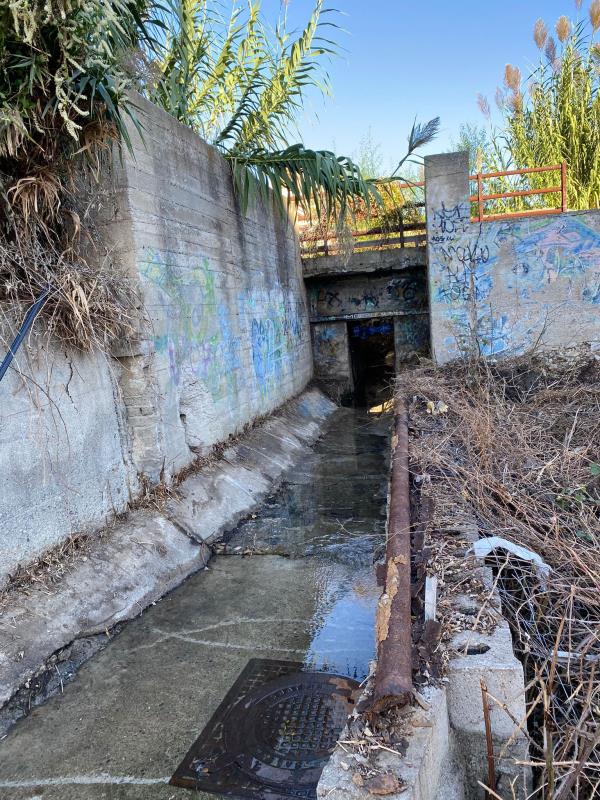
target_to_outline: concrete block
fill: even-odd
[[[338,276],[324,276],[310,281],[308,288],[308,298],[311,322],[321,322],[330,319],[350,319],[376,317],[395,315],[415,315],[427,311],[427,279],[426,272],[423,268],[415,267],[398,272],[390,272],[374,275],[366,274]]]
[[[139,317],[131,341],[116,342],[111,359],[98,354],[64,353],[62,348],[29,339],[3,383],[6,400],[0,416],[0,465],[4,479],[0,495],[0,586],[18,564],[28,563],[73,533],[100,528],[138,494],[142,479],[151,485],[166,480],[256,419],[272,412],[303,390],[313,375],[306,296],[296,235],[289,221],[259,201],[242,217],[227,162],[195,133],[141,97],[134,98],[144,128],[143,139],[132,126],[133,151],[115,157],[112,174],[105,177],[110,198],[98,222],[123,271],[133,283],[139,297]],[[15,331],[6,329],[2,336],[9,342]]]
[[[449,665],[448,704],[451,724],[455,730],[471,734],[485,735],[480,680],[485,681],[491,694],[507,707],[509,715],[495,703],[491,704],[491,724],[494,735],[501,739],[509,739],[515,731],[515,725],[510,716],[520,721],[525,717],[524,681],[522,663],[514,656],[510,630],[507,622],[502,619],[490,635],[477,634],[471,631],[464,631],[454,637],[451,644],[452,649],[462,654],[452,658]]]
[[[435,800],[440,784],[445,785],[444,770],[450,756],[450,739],[445,690],[429,687],[424,696],[430,707],[426,712],[418,706],[406,708],[402,715],[406,737],[406,750],[404,755],[398,755],[382,750],[377,754],[377,768],[397,775],[407,786],[397,794],[386,795],[392,800]],[[356,786],[352,781],[353,770],[351,753],[338,746],[324,769],[317,788],[317,799],[322,800],[372,800],[373,795],[364,788]],[[464,800],[457,788],[455,794],[456,800]]]
[[[496,700],[488,699],[497,775],[505,779],[517,778],[518,785],[523,788],[523,798],[527,795],[526,789],[530,780],[529,769],[515,765],[515,761],[528,761],[528,739],[524,732],[526,711],[523,666],[514,655],[510,630],[507,622],[501,618],[494,631],[487,635],[466,631],[459,633],[452,639],[451,647],[460,654],[452,658],[449,664],[447,692],[449,717],[457,751],[462,759],[468,796],[475,798],[484,797],[478,781],[487,782],[487,748],[481,687],[481,679],[485,682],[489,693]]]

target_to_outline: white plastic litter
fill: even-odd
[[[541,577],[547,579],[551,572],[551,567],[543,561],[541,557],[533,551],[500,537],[488,537],[477,540],[468,551],[473,553],[479,559],[483,559],[495,550],[502,549],[508,551],[523,560],[531,562],[536,566]]]
[[[431,576],[427,575],[425,582],[425,593],[424,616],[425,621],[431,620],[435,622],[436,618],[437,594],[438,580],[437,576]]]

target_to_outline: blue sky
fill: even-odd
[[[407,136],[415,115],[422,121],[440,115],[443,131],[428,153],[448,150],[461,122],[484,123],[476,102],[477,92],[487,95],[492,105],[496,88],[502,81],[506,62],[519,65],[524,75],[538,57],[532,34],[534,22],[541,16],[551,30],[561,13],[576,18],[575,0],[453,0],[424,0],[332,0],[331,5],[345,13],[337,20],[349,33],[336,32],[336,39],[347,50],[328,67],[335,97],[323,100],[316,93],[307,99],[304,117],[300,122],[301,137],[307,146],[329,149],[335,147],[337,154],[354,155],[370,126],[373,140],[380,144],[386,168],[405,152]],[[312,0],[289,0],[289,19],[293,26],[305,20],[313,6]],[[280,0],[263,0],[263,9],[269,17],[277,12]],[[590,0],[584,0],[582,12],[586,14]]]

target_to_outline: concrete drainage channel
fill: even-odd
[[[252,659],[293,663],[301,669],[343,675],[352,686],[366,676],[374,650],[374,617],[379,594],[372,563],[384,540],[390,428],[390,418],[374,418],[350,409],[336,409],[315,394],[298,402],[305,411],[292,410],[241,440],[225,456],[226,479],[216,480],[216,465],[209,476],[192,476],[182,492],[182,501],[161,520],[129,532],[128,542],[138,541],[139,562],[111,560],[110,569],[91,552],[80,569],[86,569],[88,598],[77,624],[81,635],[90,635],[109,617],[116,623],[135,613],[124,609],[133,597],[151,607],[124,627],[108,646],[82,665],[72,681],[18,722],[0,743],[0,797],[4,800],[164,799],[185,796],[185,790],[169,785],[173,773]],[[65,596],[32,591],[12,623],[2,633],[2,652],[8,656],[0,665],[6,693],[34,667],[33,642],[23,637],[44,634],[48,656],[73,640],[73,626],[63,610],[74,597],[77,566],[65,579]],[[207,565],[162,599],[140,595],[144,574],[167,561],[173,580],[190,566],[181,559],[177,571],[175,541],[189,560],[201,568],[202,541],[200,521],[222,536],[214,506],[220,496],[220,505],[244,517],[231,534],[210,543],[216,554]],[[280,477],[285,466],[284,483],[265,497],[266,478],[261,479],[262,505],[256,505],[257,491],[247,473],[242,485],[239,471],[253,461]],[[112,602],[107,610],[90,575],[97,571],[103,584],[117,571],[120,583],[106,590]],[[282,729],[282,741],[290,750],[302,744],[291,727]],[[323,437],[310,448],[297,435],[309,426]],[[252,490],[254,507],[241,512],[239,498]],[[72,627],[63,631],[53,628],[58,608],[63,609],[59,624]],[[314,787],[309,790],[287,796],[314,797]],[[314,701],[314,717],[319,720],[319,703]],[[211,485],[212,504],[203,495]],[[289,440],[285,454],[281,450],[284,437]],[[104,541],[102,555],[106,560],[108,543]],[[23,622],[27,602],[29,626]]]
[[[501,619],[489,635],[459,635],[451,647],[462,654],[451,660],[445,680],[418,689],[415,703],[369,703],[372,679],[361,699],[371,712],[394,706],[370,719],[375,733],[379,721],[392,712],[394,732],[387,735],[387,746],[374,735],[365,766],[364,722],[356,749],[358,717],[355,711],[328,759],[349,710],[362,693],[356,689],[368,674],[375,653],[375,612],[379,603],[378,637],[381,639],[381,609],[390,593],[389,573],[382,599],[373,561],[384,556],[391,417],[368,417],[364,412],[330,407],[315,395],[307,401],[313,428],[324,434],[313,449],[294,438],[295,410],[264,434],[238,443],[223,466],[234,494],[215,490],[224,485],[215,476],[192,476],[180,502],[169,509],[169,524],[199,542],[203,565],[207,538],[216,555],[207,566],[131,623],[108,646],[82,666],[71,683],[15,726],[0,744],[0,797],[7,800],[174,800],[182,791],[175,786],[196,787],[196,797],[371,799],[374,796],[469,800],[483,795],[478,781],[485,781],[489,748],[481,709],[481,678],[496,701],[505,707],[490,708],[490,731],[496,753],[502,755],[494,761],[502,781],[515,776],[511,773],[515,755],[526,761],[525,739],[507,719],[523,719],[523,670],[512,654],[510,631]],[[48,647],[66,642],[48,625],[54,603],[67,602],[51,597],[42,617],[42,597],[30,606],[44,629]],[[276,480],[286,468],[284,484],[250,514],[240,498],[264,496],[269,480]],[[247,476],[242,484],[235,459],[261,459],[263,476]],[[286,461],[264,445],[270,436],[295,439]],[[243,519],[230,536],[215,542],[226,509]],[[136,595],[137,574],[117,588],[125,598]],[[80,638],[97,631],[100,620],[80,624]],[[123,611],[123,596],[114,603],[121,611],[110,618],[117,623],[129,616]],[[478,567],[492,594],[491,574],[482,566]],[[28,674],[12,666],[0,676]],[[394,554],[396,566],[403,566],[401,554]],[[162,557],[173,561],[169,550]]]

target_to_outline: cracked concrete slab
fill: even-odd
[[[41,793],[44,800],[137,797],[147,800],[162,800],[182,791],[165,786],[177,765],[250,657],[302,659],[310,644],[314,624],[315,592],[311,590],[318,565],[267,556],[253,559],[215,558],[208,571],[201,571],[126,628],[109,647],[86,664],[65,691],[31,713],[0,746],[0,798],[30,798]],[[261,614],[247,614],[247,608],[260,608]],[[263,592],[268,582],[271,592]]]

